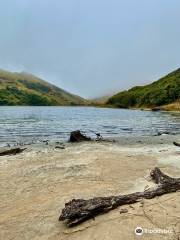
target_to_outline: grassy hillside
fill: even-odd
[[[22,72],[23,73],[12,73],[4,70],[0,70],[0,105],[36,105],[41,106],[41,105],[45,106],[60,105],[81,105],[85,104],[85,100],[75,95],[69,93],[33,75]]]
[[[107,102],[107,104],[117,107],[125,108],[132,107],[150,107],[150,108],[158,106],[167,105],[171,103],[176,102],[178,103],[180,98],[180,69],[176,69],[178,70],[172,72],[164,77],[156,81],[151,84],[144,86],[138,86],[131,89],[130,90],[121,92],[111,97]]]

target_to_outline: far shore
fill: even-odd
[[[125,108],[116,106],[117,105],[112,105],[100,103],[98,104],[99,103],[92,104],[92,106],[97,107],[107,108],[124,109],[136,110],[149,111],[154,111],[152,110],[157,109],[157,111],[172,112],[180,112],[180,102],[176,102],[178,103],[174,103],[160,106],[148,107],[141,106],[143,107],[129,107]]]
[[[121,109],[137,110],[148,111],[154,111],[171,112],[180,112],[180,102],[174,103],[169,104],[160,106],[148,107],[143,106],[141,107],[119,107],[115,105],[111,105],[103,103],[93,102],[93,101],[88,104],[84,105],[0,105],[0,107],[93,107],[104,108]],[[158,110],[155,110],[156,109]]]

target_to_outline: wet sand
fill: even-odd
[[[65,203],[73,198],[88,198],[129,193],[136,191],[142,191],[149,186],[152,186],[147,177],[151,169],[158,165],[164,172],[174,177],[180,177],[180,148],[173,146],[172,141],[168,141],[166,135],[149,140],[142,139],[129,141],[129,144],[120,140],[118,143],[100,143],[94,142],[90,143],[70,144],[66,144],[65,149],[55,149],[53,145],[47,146],[29,146],[27,150],[21,154],[13,156],[0,157],[0,239],[11,240],[9,239],[21,240],[40,239],[45,240],[56,239],[67,240],[110,239],[114,240],[125,239],[177,239],[180,234],[180,192],[169,194],[150,200],[145,200],[131,206],[123,206],[108,213],[97,217],[73,228],[68,228],[62,223],[57,220]],[[169,229],[170,233],[162,234],[144,234],[140,237],[135,235],[134,230],[138,226],[148,229]],[[120,214],[122,208],[129,212]]]

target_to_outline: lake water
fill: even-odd
[[[155,135],[158,133],[168,132],[171,134],[180,134],[180,113],[155,112],[147,111],[103,108],[87,107],[0,107],[0,146],[4,146],[8,143],[13,144],[19,142],[27,143],[36,142],[44,140],[57,141],[63,141],[68,140],[69,134],[71,131],[79,129],[85,132],[90,136],[95,137],[94,131],[100,133],[105,137],[132,136],[144,136]]]

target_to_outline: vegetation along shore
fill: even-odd
[[[145,86],[138,86],[134,87],[127,91],[120,92],[111,97],[107,100],[105,104],[116,107],[123,108],[158,108],[164,110],[175,110],[179,111],[180,109],[180,68],[170,73],[157,81]]]

